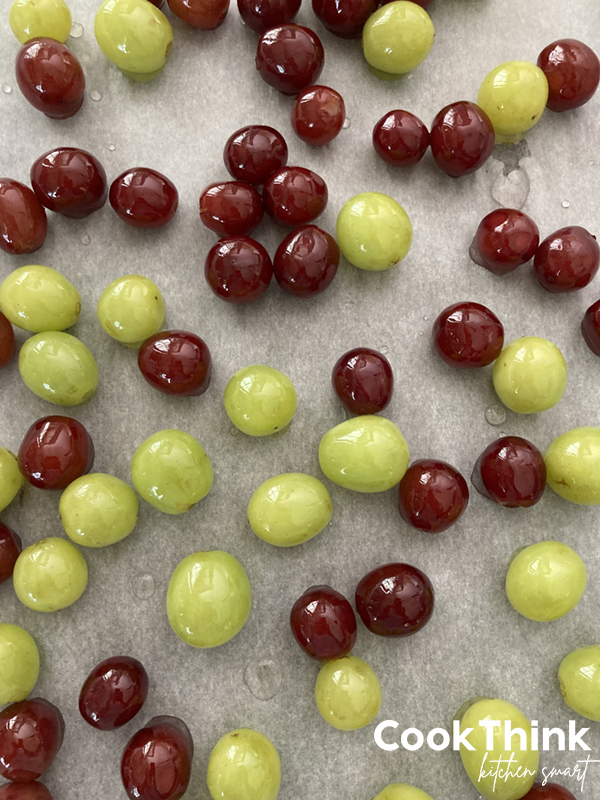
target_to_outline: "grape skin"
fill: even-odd
[[[0,511],[4,510],[14,499],[24,484],[25,479],[20,472],[18,466],[17,459],[12,452],[3,447],[0,447]]]
[[[40,665],[40,658],[38,649],[34,640],[26,630],[19,626],[7,623],[0,623],[0,662],[2,666],[0,673],[0,706],[23,701],[32,691],[39,677]]]
[[[315,698],[319,711],[326,722],[336,729],[346,731],[357,730],[370,724],[379,712],[382,700],[381,687],[376,674],[366,662],[356,656],[349,656],[324,663],[319,673],[315,686]]]
[[[94,548],[109,546],[127,537],[137,525],[138,501],[134,492],[126,483],[111,475],[97,473],[83,476],[72,482],[61,495],[59,510],[63,526],[67,534],[72,541],[83,546]]]
[[[281,778],[281,769],[279,755],[271,741],[265,736],[257,731],[246,728],[234,730],[222,737],[214,748],[209,759],[207,774],[207,783],[212,800],[270,800],[277,800]]]
[[[72,24],[71,14],[68,6],[64,0],[14,0],[9,13],[9,22],[12,32],[21,44],[39,37],[48,37],[64,43],[70,35]]]
[[[30,265],[15,270],[8,275],[0,285],[0,306],[4,314],[12,324],[22,329],[35,333],[51,331],[61,331],[74,325],[79,316],[81,308],[81,295],[66,277],[56,270],[40,265]]]
[[[511,342],[504,348],[494,364],[493,373],[493,382],[495,390],[503,404],[516,413],[527,414],[548,410],[557,404],[563,397],[567,383],[567,365],[559,348],[549,341],[540,337],[522,337]]]
[[[76,547],[69,541],[59,538],[47,538],[23,550],[16,562],[13,577],[15,591],[20,601],[30,609],[47,613],[61,610],[73,604],[83,593],[87,585],[88,571],[85,559]]]

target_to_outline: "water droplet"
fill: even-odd
[[[114,152],[116,150],[116,146],[113,144],[109,144],[108,147],[109,151]]]
[[[384,355],[389,354],[390,350],[389,346],[386,344],[381,344],[378,348],[379,352],[383,354]]]
[[[88,246],[91,242],[91,238],[88,234],[85,234],[81,235],[80,240],[82,244]]]
[[[140,573],[133,579],[133,590],[135,595],[141,600],[147,600],[151,598],[155,591],[155,582],[153,576],[148,573]]]
[[[506,421],[507,417],[506,409],[502,405],[495,403],[486,408],[485,413],[485,418],[488,423],[493,426],[497,426],[501,425]]]
[[[2,92],[6,94],[10,94],[12,91],[12,87],[7,84],[3,84],[5,85],[2,85]]]
[[[346,118],[343,123],[343,126],[341,126],[345,129],[348,129],[351,125],[351,121],[347,118]]]
[[[566,209],[570,207],[570,203],[568,200],[564,200],[561,205],[562,205],[562,207]]]
[[[503,169],[500,173],[493,184],[491,192],[493,199],[503,207],[512,208],[519,210],[525,205],[530,189],[530,182],[529,177],[526,171],[522,166],[511,171],[506,176]]]
[[[426,315],[424,315],[423,318],[424,321],[428,321],[429,317]]]
[[[232,426],[229,430],[230,435],[235,436],[236,436],[240,433],[239,429],[234,426]]]
[[[265,701],[272,699],[280,690],[282,683],[282,675],[281,670],[277,662],[270,658],[264,658],[251,661],[246,667],[244,673],[244,679],[246,684],[251,692],[257,699]]]
[[[102,93],[96,90],[92,90],[89,94],[91,100],[95,102],[99,102],[103,97]]]
[[[79,38],[83,35],[84,31],[83,25],[77,22],[73,22],[70,34],[71,38]]]
[[[483,267],[485,265],[480,253],[476,242],[476,238],[474,237],[469,248],[469,255],[472,261],[478,265]]]

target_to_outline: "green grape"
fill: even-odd
[[[23,485],[25,480],[18,467],[16,456],[10,451],[4,447],[0,447],[0,511],[4,510],[14,499]]]
[[[213,471],[210,459],[198,441],[188,433],[175,429],[168,429],[157,432],[146,439],[135,452],[131,464],[131,473],[134,486],[143,499],[162,512],[174,515],[186,512],[207,495],[213,484]]]
[[[414,69],[425,60],[433,46],[435,34],[434,26],[427,12],[415,3],[397,0],[383,6],[368,19],[363,29],[362,44],[365,58],[372,69],[394,76],[404,74]]]
[[[59,405],[74,406],[87,402],[93,395],[97,388],[99,377],[97,364],[92,354],[80,340],[63,332],[48,332],[35,335],[24,343],[19,353],[19,371],[24,382],[29,389],[40,398]]]
[[[464,745],[460,744],[460,753],[463,765],[469,778],[479,793],[487,800],[514,800],[524,797],[533,785],[539,765],[539,751],[530,749],[532,745],[530,721],[513,705],[501,699],[482,698],[470,705],[460,720],[460,732],[468,728],[474,729],[468,736],[468,741],[475,750],[468,750]],[[512,749],[505,749],[505,721],[510,721],[511,729],[520,728],[525,732],[527,749],[521,750],[521,743],[517,733],[511,740]],[[500,721],[500,726],[493,727],[493,749],[486,750],[486,729],[478,723],[487,720]],[[501,780],[492,774],[499,768],[494,762],[501,758],[503,762],[499,769],[506,770],[510,757],[514,752],[514,757],[510,773],[520,772],[519,776],[512,774]],[[482,769],[484,774],[480,779]]]
[[[207,784],[212,800],[274,800],[278,797],[281,778],[281,770],[279,754],[270,740],[262,734],[252,729],[242,728],[233,731],[222,737],[214,748],[209,759],[207,774]]]
[[[79,545],[95,548],[103,547],[119,542],[132,532],[137,522],[138,500],[134,491],[123,481],[109,474],[97,473],[79,477],[67,487],[61,496],[59,510],[63,526],[70,539]]]
[[[565,432],[552,442],[545,456],[548,483],[555,492],[568,501],[580,505],[600,505],[600,427],[580,427]]]
[[[542,70],[532,63],[524,61],[510,61],[499,66],[487,74],[479,89],[478,103],[488,115],[494,127],[497,142],[506,143],[514,143],[520,141],[524,135],[541,117],[548,99],[548,82]]]
[[[252,436],[262,436],[271,435],[285,428],[293,419],[297,404],[297,395],[292,382],[279,370],[267,366],[253,365],[237,371],[229,381],[225,389],[224,402],[226,412],[233,425],[245,434]]]
[[[576,650],[565,657],[560,666],[558,674],[561,692],[566,705],[582,717],[600,723],[600,645],[594,645]]]
[[[584,562],[578,554],[568,546],[556,541],[545,541],[521,549],[514,554],[508,569],[506,580],[506,589],[508,600],[518,613],[527,618],[536,621],[550,621],[558,619],[569,613],[578,604],[585,590],[587,579],[587,572]]]
[[[26,630],[19,626],[7,623],[0,623],[0,706],[25,700],[33,689],[39,677],[40,665],[39,651],[34,640]]]
[[[430,795],[418,788],[411,785],[394,783],[385,787],[373,800],[433,800]]]
[[[362,415],[347,420],[328,431],[322,438],[319,447],[319,460],[322,471],[333,482],[345,488],[364,493],[384,492],[399,483],[407,469],[409,461],[409,452],[407,444],[402,434],[393,422],[383,417],[374,415]]]
[[[79,292],[60,272],[48,267],[37,265],[30,265],[14,270],[0,285],[0,309],[13,325],[34,333],[53,331],[61,331],[74,325],[79,316],[81,308],[81,298]]]
[[[522,337],[511,342],[503,350],[493,366],[493,382],[495,390],[503,404],[516,413],[527,414],[548,410],[557,404],[563,396],[567,386],[567,366],[564,358],[558,347],[546,339],[538,337]]]
[[[271,544],[282,547],[294,546],[312,539],[328,525],[332,515],[331,499],[324,485],[316,478],[300,473],[288,473],[276,476],[264,482],[253,494],[248,505],[247,515],[250,526],[258,537]]]
[[[377,676],[370,666],[360,658],[351,655],[327,662],[322,666],[315,683],[315,700],[321,715],[331,726],[339,730],[349,731],[360,729],[371,723],[379,713],[382,700],[381,686]]]
[[[134,347],[138,346],[150,336],[161,329],[165,320],[165,305],[161,292],[153,281],[141,275],[127,275],[112,282],[103,292],[97,305],[97,316],[104,331],[121,343]]]
[[[412,226],[409,218],[405,211],[395,200],[384,194],[376,192],[366,192],[353,197],[345,203],[338,215],[336,226],[336,236],[340,249],[347,260],[358,268],[369,271],[381,271],[389,269],[404,259],[409,251],[412,241]],[[389,8],[388,4],[380,10]]]
[[[21,44],[38,37],[48,37],[64,43],[70,35],[72,25],[71,14],[69,8],[64,0],[14,0],[9,13],[9,23],[13,33]]]
[[[250,614],[252,602],[251,586],[244,568],[236,558],[225,551],[196,552],[183,559],[172,574],[167,593],[167,614],[172,629],[186,643],[197,648],[213,648],[230,641],[244,626]]]
[[[166,16],[148,0],[105,0],[97,11],[95,22],[95,34],[98,44],[105,56],[127,75],[142,80],[150,80],[162,71],[169,56],[173,41],[173,31]]]
[[[88,579],[88,571],[86,562],[83,556],[71,542],[61,538],[47,538],[36,543],[22,551],[16,562],[13,575],[14,588],[18,598],[28,608],[42,612],[51,612],[63,609],[73,604],[84,593]]]

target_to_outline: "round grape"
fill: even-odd
[[[516,436],[505,436],[491,443],[483,452],[475,465],[471,478],[473,484],[479,493],[496,503],[508,508],[528,508],[538,503],[542,498],[546,483],[546,468],[543,456],[536,446],[527,440]]]
[[[80,219],[88,216],[104,206],[108,195],[107,178],[102,164],[92,155],[84,150],[68,147],[62,147],[45,153],[36,160],[30,170],[31,183],[36,197],[45,208],[69,218]]]
[[[0,306],[4,314],[13,325],[34,333],[53,331],[61,331],[74,325],[79,316],[81,308],[81,296],[75,287],[58,271],[48,267],[36,265],[31,265],[16,269],[9,274],[0,285]]]
[[[292,21],[300,8],[301,0],[237,0],[237,5],[240,16],[245,24],[253,30],[261,35],[272,28]]]
[[[372,138],[375,151],[385,162],[393,166],[404,167],[413,166],[422,159],[430,144],[430,134],[423,122],[413,114],[407,111],[399,110],[393,110],[384,115],[376,124],[373,130]]]
[[[311,86],[301,91],[296,97],[291,112],[291,122],[295,132],[301,140],[312,146],[323,146],[331,142],[341,132],[346,116],[345,105],[342,97],[337,91],[325,86]]]
[[[538,122],[546,106],[548,95],[548,82],[542,70],[534,64],[524,61],[510,61],[499,66],[487,74],[479,89],[478,103],[490,119],[496,134],[496,141],[503,143],[520,141],[528,130]]]
[[[19,469],[16,456],[10,451],[3,447],[0,447],[0,511],[4,510],[14,499],[24,484],[25,480]]]
[[[197,29],[204,30],[213,30],[221,26],[225,20],[229,9],[229,0],[168,0],[168,4],[171,11],[184,22]]]
[[[60,538],[48,538],[38,542],[23,550],[16,563],[13,575],[13,582],[16,594],[20,601],[30,609],[42,612],[52,612],[61,610],[75,603],[86,589],[88,578],[87,564],[83,556],[71,542]]]
[[[589,101],[595,93],[600,82],[600,61],[592,49],[582,42],[574,39],[562,39],[552,43],[542,50],[536,63],[544,73],[549,83],[549,92],[547,106],[552,112],[562,112],[580,107]]]
[[[248,237],[237,236],[220,239],[210,250],[205,261],[205,279],[215,295],[226,302],[234,304],[247,304],[253,302],[263,295],[270,283],[273,273],[273,267],[269,254],[260,243]]]
[[[214,748],[209,759],[207,774],[207,783],[210,794],[214,800],[277,800],[281,778],[281,770],[279,754],[270,740],[258,731],[246,728],[233,731],[222,737]]]
[[[26,630],[19,626],[7,623],[0,623],[0,662],[2,666],[0,673],[0,705],[23,701],[32,691],[38,679],[40,667],[40,660],[38,648],[34,640]]]
[[[49,790],[42,784],[36,781],[24,784],[17,784],[13,783],[5,784],[0,787],[0,800],[53,800]]]
[[[548,340],[538,337],[523,337],[513,341],[506,346],[494,364],[493,375],[494,387],[501,401],[512,411],[523,414],[535,413],[550,409],[560,401],[566,389],[567,381],[567,365],[559,348]]]
[[[535,222],[528,216],[522,212],[514,209],[496,209],[481,220],[477,229],[473,244],[484,267],[496,275],[503,275],[513,271],[533,258],[539,245],[539,231]]]
[[[350,731],[362,728],[370,724],[376,717],[380,710],[382,699],[381,687],[376,674],[366,662],[356,656],[348,656],[343,658],[333,660],[324,664],[320,671],[315,684],[315,699],[319,710],[325,721],[338,730]]]
[[[11,361],[14,355],[15,349],[15,342],[14,331],[11,324],[8,320],[5,315],[0,312],[0,370],[5,368]]]
[[[312,0],[312,7],[314,13],[328,31],[341,38],[348,39],[360,38],[365,24],[369,18],[377,9],[377,0]]]
[[[351,413],[359,415],[370,414],[375,414],[386,408],[392,398],[394,381],[391,365],[384,355],[375,350],[363,347],[354,349],[341,356],[334,366],[332,374],[332,382],[334,390],[342,403]]]
[[[44,699],[36,698],[11,705],[0,712],[0,751],[2,755],[0,762],[0,775],[16,783],[29,783],[41,777],[51,766],[62,744],[64,735],[64,720],[58,708]]]
[[[551,293],[566,293],[576,291],[586,287],[597,274],[600,263],[600,248],[595,237],[584,228],[577,226],[567,226],[556,231],[541,242],[535,254],[534,267],[536,275],[541,286]]]
[[[33,253],[43,245],[47,234],[47,220],[45,211],[33,192],[30,188],[9,178],[0,178],[0,249],[9,254],[16,255],[21,255]]]
[[[39,37],[48,37],[64,43],[70,35],[72,24],[71,14],[68,6],[64,0],[14,0],[9,11],[9,22],[12,32],[21,44]]]
[[[17,558],[22,549],[22,543],[20,537],[10,528],[0,521],[0,584],[6,581],[12,576]]]
[[[444,309],[436,319],[433,328],[434,347],[441,359],[450,366],[460,369],[477,369],[493,363],[501,353],[504,341],[504,330],[500,321],[490,309],[480,304],[472,302],[463,302],[454,304]]]
[[[459,177],[470,174],[481,168],[491,155],[495,142],[494,128],[487,114],[476,104],[462,100],[446,106],[435,116],[431,130],[431,147],[433,157],[438,167],[451,177]]]
[[[283,239],[276,252],[273,262],[273,273],[280,287],[287,293],[300,298],[314,297],[324,291],[332,282],[336,274],[339,263],[340,252],[337,243],[332,236],[315,225],[304,225],[294,230]]]
[[[224,399],[225,410],[233,425],[245,434],[252,436],[267,436],[286,428],[291,422],[295,414],[297,403],[297,395],[292,382],[280,371],[271,367],[260,365],[255,365],[243,368],[234,374],[225,388]]]
[[[62,120],[74,116],[79,110],[84,102],[85,88],[85,77],[79,60],[65,45],[51,38],[37,38],[22,46],[17,56],[15,69],[18,86],[24,96],[32,106],[52,119]]]
[[[97,316],[104,331],[118,341],[128,346],[137,347],[146,339],[161,329],[165,320],[165,304],[162,294],[154,282],[142,275],[127,275],[114,281],[106,287],[99,300],[97,308]]]
[[[99,730],[115,730],[130,722],[140,711],[147,697],[149,685],[148,675],[142,664],[134,658],[123,656],[116,656],[107,659],[98,664],[86,678],[79,695],[79,710],[84,720],[93,727]]]
[[[288,149],[284,137],[277,131],[269,126],[253,125],[237,130],[228,140],[224,149],[224,162],[228,171],[236,180],[243,181],[253,184],[264,184],[269,176],[286,165],[288,157]]]
[[[596,722],[600,721],[600,645],[593,645],[576,650],[565,657],[560,666],[558,675],[561,692],[566,705],[576,713],[585,718]]]
[[[117,177],[110,186],[109,200],[113,209],[122,221],[133,227],[145,229],[162,227],[172,220],[178,208],[179,197],[177,189],[171,180],[161,173],[149,168],[140,167],[128,170]]]
[[[548,483],[555,492],[568,501],[580,505],[600,505],[600,427],[580,427],[568,431],[559,436],[552,442],[545,455]]]
[[[328,586],[312,586],[295,602],[290,615],[290,624],[293,636],[303,651],[311,658],[321,661],[328,661],[346,656],[351,652],[357,637],[357,625],[354,611],[346,598],[340,593]]]
[[[413,635],[427,625],[434,611],[434,589],[427,575],[417,568],[405,563],[391,563],[376,568],[363,577],[357,586],[355,593],[355,603],[358,614],[367,628],[376,635],[387,637],[404,637]]]
[[[153,334],[141,345],[138,355],[138,366],[144,378],[152,387],[165,394],[182,397],[202,395],[210,385],[212,361],[210,351],[204,340],[192,333],[176,330]]]
[[[300,167],[285,167],[272,174],[267,180],[263,189],[263,202],[265,210],[274,221],[285,226],[294,227],[312,222],[324,211],[328,200],[328,190],[325,181],[316,173],[311,170]]]
[[[447,530],[459,520],[468,506],[469,492],[467,484],[460,472],[446,462],[428,459],[413,462],[399,484],[399,513],[403,520],[415,529],[434,534]]]
[[[308,86],[315,84],[323,68],[324,52],[322,44],[318,36],[310,29],[294,23],[288,23],[267,30],[261,37],[258,43],[255,63],[259,74],[266,83],[286,95],[294,95]]]
[[[93,465],[95,453],[93,442],[84,426],[76,420],[69,417],[52,415],[39,419],[29,428],[22,441],[18,456],[19,469],[26,479],[34,486],[41,489],[64,489],[73,481],[90,471]]]
[[[427,57],[434,43],[435,32],[433,24],[427,12],[415,4],[404,0],[397,0],[384,5],[368,19],[363,29],[362,40],[364,54],[368,63],[374,70],[385,73],[391,77],[407,73],[419,66]]]
[[[79,545],[94,548],[105,547],[126,538],[137,525],[138,501],[134,491],[125,483],[112,475],[96,473],[78,478],[67,487],[61,496],[59,510],[64,530],[72,541]]]
[[[263,207],[261,197],[252,185],[238,181],[230,181],[211,184],[205,188],[200,197],[200,219],[205,226],[220,236],[247,236],[255,230],[263,219]]]

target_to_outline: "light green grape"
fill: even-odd
[[[10,451],[4,447],[0,447],[0,511],[4,510],[14,499],[23,485],[25,480],[19,469],[16,456]]]
[[[468,736],[468,741],[475,750],[469,750],[461,743],[460,752],[463,765],[469,778],[479,793],[487,800],[516,800],[525,796],[532,786],[539,767],[539,751],[530,749],[532,745],[530,721],[513,705],[501,699],[482,698],[470,705],[460,721],[460,732],[468,728],[474,729]],[[526,748],[521,751],[521,742],[517,733],[511,740],[512,748],[505,749],[505,721],[510,721],[511,729],[520,728],[526,733]],[[493,727],[493,748],[488,751],[486,747],[486,728],[480,725],[480,721],[499,721],[501,725]],[[511,774],[519,772],[519,776],[512,774],[501,780],[493,775],[498,769],[498,758],[504,759],[500,769],[505,770],[513,752],[514,758],[511,767]]]
[[[84,557],[70,541],[59,538],[47,538],[36,543],[22,551],[16,562],[13,575],[14,588],[18,598],[28,608],[42,612],[54,612],[72,605],[84,593],[88,579],[88,569]]]
[[[545,541],[521,549],[515,553],[507,571],[506,588],[508,600],[518,613],[529,619],[536,621],[551,621],[561,618],[575,608],[584,593],[587,581],[587,572],[584,562],[578,554],[568,546],[556,541]]]
[[[80,340],[64,332],[47,332],[35,335],[24,343],[19,353],[19,371],[24,382],[29,389],[40,398],[59,405],[74,406],[87,402],[93,395],[97,388],[99,377],[97,364],[92,354]]]
[[[479,89],[478,103],[488,115],[494,127],[497,142],[506,143],[514,143],[520,141],[524,135],[541,117],[548,99],[548,82],[542,70],[532,63],[524,61],[510,61],[499,66],[487,74]]]
[[[225,389],[224,402],[226,412],[233,425],[245,434],[256,437],[270,435],[285,428],[293,419],[297,404],[297,395],[292,382],[279,370],[264,365],[252,365],[236,372],[229,381]]]
[[[97,305],[97,316],[104,331],[119,342],[132,347],[138,346],[146,339],[161,329],[165,320],[165,304],[161,292],[153,281],[141,275],[127,275],[112,282],[103,292]]]
[[[14,0],[9,13],[9,23],[13,33],[21,44],[38,37],[48,37],[64,43],[70,34],[72,23],[71,14],[69,8],[64,0]]]
[[[332,515],[331,499],[324,485],[316,478],[300,473],[288,473],[273,477],[261,484],[251,497],[247,511],[248,521],[253,531],[258,537],[271,544],[282,547],[294,546],[312,539],[328,525]]]
[[[33,638],[26,630],[19,626],[7,623],[0,623],[0,706],[25,700],[33,689],[39,677],[40,665],[39,651]]]
[[[281,778],[281,770],[279,754],[270,740],[262,734],[252,729],[242,728],[233,731],[222,737],[214,748],[209,759],[207,774],[207,784],[212,800],[274,800],[278,797]]]
[[[173,41],[173,31],[166,16],[148,0],[105,0],[97,11],[95,22],[95,36],[104,55],[129,77],[139,80],[150,80],[161,72],[169,56]]]
[[[400,430],[388,419],[374,415],[362,415],[347,420],[328,431],[322,438],[319,447],[319,460],[322,471],[333,482],[345,488],[364,493],[371,493],[385,491],[398,484],[406,472],[409,461],[409,452],[407,444]]]
[[[546,339],[538,337],[522,337],[511,342],[502,351],[493,367],[493,382],[495,390],[503,404],[516,413],[527,414],[545,411],[556,405],[563,397],[567,384],[567,366],[564,358],[558,347]]]
[[[387,195],[376,192],[366,192],[353,197],[345,203],[338,215],[336,226],[336,236],[340,249],[347,260],[358,268],[369,271],[381,271],[389,269],[405,258],[409,251],[412,241],[412,226],[409,218],[405,211],[397,202]],[[390,6],[385,5],[382,10]]]
[[[0,309],[13,325],[34,333],[53,331],[61,331],[74,325],[79,316],[81,308],[81,298],[79,292],[60,272],[48,267],[37,265],[30,265],[15,270],[7,276],[0,286]]]
[[[433,46],[435,34],[434,26],[428,13],[415,3],[396,0],[383,6],[369,17],[363,29],[362,44],[365,57],[375,75],[378,71],[393,76],[404,74],[414,69],[425,60]]]
[[[324,719],[334,728],[346,731],[357,730],[371,723],[379,713],[382,700],[381,688],[377,675],[366,662],[356,656],[348,656],[327,662],[321,668],[315,684],[315,699],[319,710]]]
[[[137,522],[138,500],[134,491],[123,481],[109,474],[97,473],[79,477],[67,487],[61,496],[59,510],[63,526],[70,539],[79,545],[95,548],[103,547],[119,542],[132,532]]]
[[[411,785],[395,783],[385,787],[373,800],[434,800],[430,795],[418,788]]]
[[[162,512],[174,515],[186,512],[207,495],[213,484],[213,471],[211,461],[198,441],[188,433],[175,429],[168,429],[157,432],[146,439],[136,450],[131,463],[131,473],[134,486],[143,499]]]
[[[594,645],[576,650],[565,657],[560,666],[558,675],[561,692],[566,705],[582,717],[600,723],[600,645]]]
[[[213,648],[230,641],[244,626],[250,614],[252,602],[251,586],[244,568],[236,558],[227,552],[217,550],[192,554],[179,563],[172,575],[167,592],[167,614],[172,629],[186,643],[197,648]]]
[[[565,432],[552,442],[545,456],[548,483],[555,492],[568,501],[580,505],[600,505],[600,427],[580,427]]]

